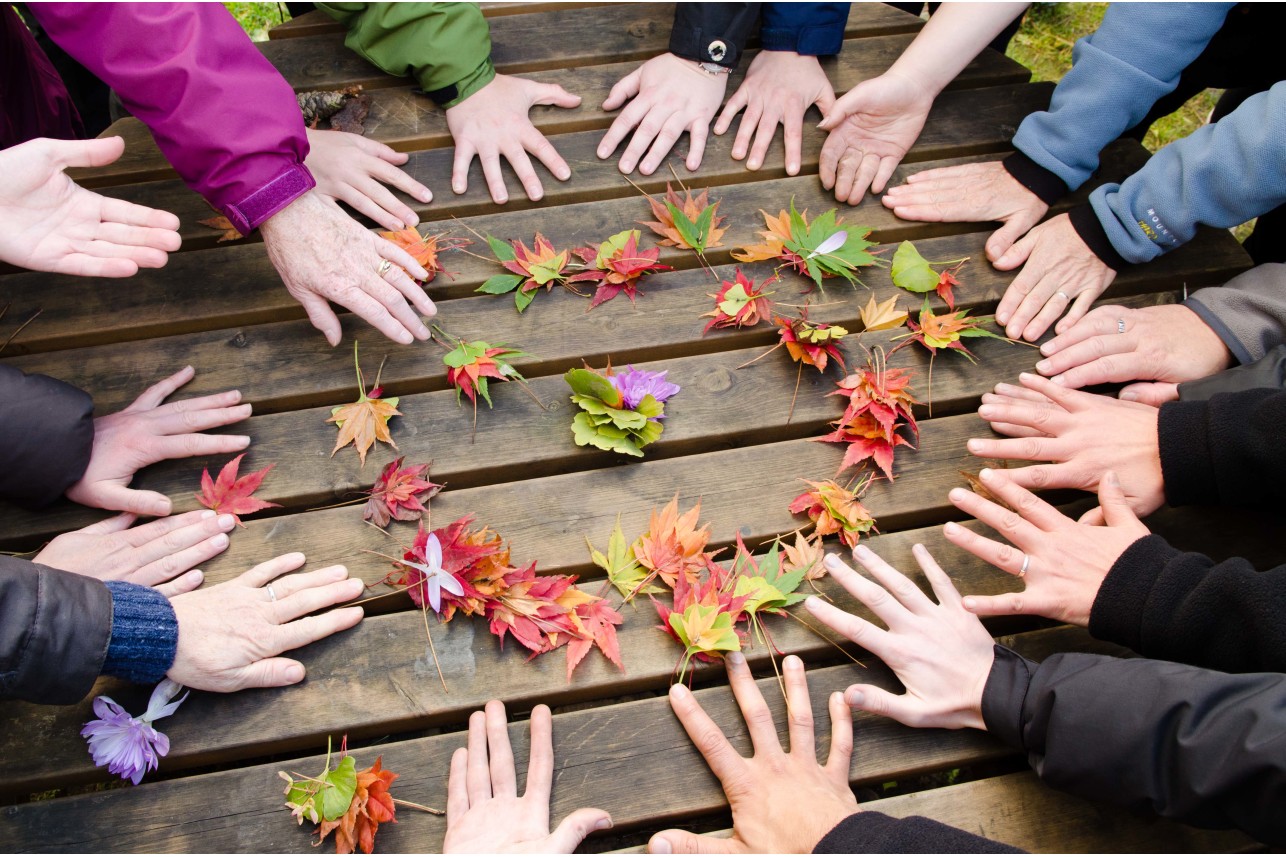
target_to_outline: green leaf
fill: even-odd
[[[340,818],[348,811],[355,793],[357,782],[355,763],[352,756],[345,756],[339,763],[336,769],[327,773],[321,778],[325,784],[321,790],[322,806],[322,817],[328,821],[334,821]]]
[[[718,304],[718,309],[729,316],[734,316],[739,312],[749,303],[751,299],[742,283],[737,283],[725,292],[724,297]]]
[[[531,265],[529,270],[533,279],[540,285],[545,285],[552,281],[564,279],[565,275],[562,271],[567,262],[567,252],[563,252],[554,257],[547,262]]]
[[[610,536],[606,553],[600,552],[587,540],[593,563],[603,569],[612,585],[625,597],[640,594],[660,593],[664,589],[652,583],[639,587],[649,574],[637,561],[631,545],[624,539],[619,514],[615,526]]]
[[[633,236],[637,240],[639,234],[638,230],[631,229],[620,232],[610,237],[600,245],[599,251],[595,263],[596,267],[603,268],[607,259],[624,249],[625,246]]]
[[[937,289],[940,278],[910,241],[902,241],[892,259],[891,277],[894,285],[911,292],[926,293]]]
[[[520,289],[515,294],[515,304],[518,312],[521,313],[532,303],[537,293],[536,288],[529,291],[524,291]]]
[[[696,229],[701,241],[701,245],[698,249],[704,252],[705,246],[709,239],[713,225],[714,211],[714,206],[710,205],[705,208],[698,217],[696,224]]]
[[[581,368],[569,370],[564,376],[566,382],[574,392],[580,395],[598,399],[611,406],[615,407],[622,404],[622,398],[620,394],[606,377],[590,370]]]
[[[676,230],[685,243],[697,251],[701,251],[705,248],[702,236],[697,225],[677,206],[668,200],[665,204],[670,214]]]
[[[487,279],[475,292],[494,294],[504,294],[511,291],[524,281],[524,277],[513,274],[498,274]]]
[[[494,256],[502,262],[512,261],[516,260],[516,252],[510,243],[504,241],[487,235],[486,240]]]

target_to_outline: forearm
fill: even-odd
[[[1158,443],[1167,503],[1172,505],[1201,504],[1243,505],[1286,500],[1286,458],[1281,447],[1282,427],[1286,422],[1286,392],[1274,389],[1258,389],[1232,393],[1218,393],[1206,401],[1168,402],[1161,407],[1158,418]]]
[[[47,505],[57,499],[84,474],[92,452],[94,431],[92,398],[82,390],[44,375],[28,375],[9,366],[0,366],[0,482],[0,496],[9,501],[35,507]]]
[[[1200,289],[1183,302],[1214,330],[1241,364],[1253,363],[1261,359],[1271,350],[1286,341],[1286,264],[1263,264],[1234,278],[1223,286]]]
[[[1286,566],[1260,572],[1242,558],[1217,563],[1202,554],[1180,552],[1156,534],[1136,541],[1118,558],[1100,587],[1090,615],[1089,629],[1096,637],[1123,645],[1144,656],[1229,672],[1286,672],[1286,624],[1280,620],[1286,613]]]
[[[1286,802],[1286,675],[1263,673],[1232,676],[1193,667],[1141,659],[1126,660],[1080,654],[1057,654],[1037,665],[997,645],[996,660],[984,691],[983,710],[988,730],[1025,755],[1043,782],[1070,793],[1208,828],[1238,828],[1268,844],[1286,843],[1286,816],[1279,811]]]
[[[183,179],[225,214],[240,231],[247,233],[313,187],[313,177],[303,165],[308,150],[303,122],[292,90],[219,3],[47,3],[28,6],[55,42],[117,92],[127,109],[150,128],[159,147]]]
[[[668,51],[680,57],[698,62],[712,62],[731,69],[737,67],[749,36],[759,27],[762,3],[730,3],[698,2],[677,4]]]
[[[912,80],[935,97],[1002,31],[1025,11],[1029,4],[1024,2],[977,3],[966,2],[944,3],[931,17],[917,36],[886,73],[899,75]]]

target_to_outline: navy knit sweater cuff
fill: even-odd
[[[178,627],[176,615],[167,598],[154,588],[118,581],[106,581],[112,596],[112,624],[107,654],[102,669],[103,674],[139,683],[153,684],[162,680],[173,663],[177,647]]]

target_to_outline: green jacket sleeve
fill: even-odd
[[[496,74],[490,58],[491,48],[488,25],[477,3],[419,2],[391,3],[331,2],[315,4],[347,28],[346,46],[389,74],[414,78],[427,95],[445,109],[460,103],[490,82]]]

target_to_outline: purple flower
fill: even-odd
[[[639,403],[649,394],[662,404],[682,389],[678,385],[665,381],[667,371],[657,372],[636,369],[628,365],[625,370],[608,377],[612,384],[622,396],[626,408],[632,410],[638,407]]]
[[[146,712],[136,719],[109,697],[99,696],[93,701],[93,709],[98,718],[87,723],[80,734],[87,739],[94,763],[100,767],[106,765],[111,773],[138,784],[147,771],[156,769],[159,757],[168,754],[169,738],[151,725],[153,721],[172,714],[187,699],[187,694],[175,701],[170,701],[184,688],[171,680],[166,678],[153,690]]]

